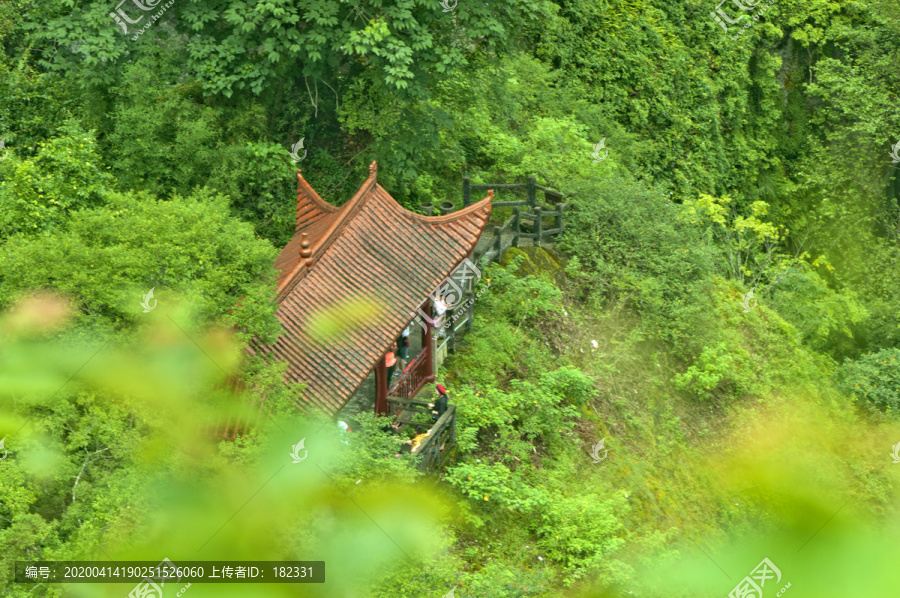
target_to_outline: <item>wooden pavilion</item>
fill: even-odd
[[[274,345],[252,343],[250,352],[289,363],[285,378],[307,384],[297,403],[302,409],[318,409],[333,416],[346,404],[374,368],[376,379],[376,413],[388,413],[388,386],[384,356],[405,327],[413,321],[418,310],[430,315],[430,295],[472,252],[490,216],[492,191],[482,200],[459,211],[436,217],[419,215],[402,207],[377,182],[377,164],[372,162],[368,178],[349,202],[337,207],[323,201],[298,171],[297,213],[294,236],[277,257],[275,265],[279,271],[276,314],[282,325],[282,333]],[[422,350],[397,383],[390,385],[391,396],[412,400],[425,383],[434,381],[431,326],[422,326]]]

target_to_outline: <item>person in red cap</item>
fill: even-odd
[[[441,384],[436,384],[436,390],[438,394],[438,398],[433,402],[429,403],[429,407],[433,409],[432,414],[433,420],[438,420],[444,413],[447,409],[448,401],[448,396],[445,387]]]

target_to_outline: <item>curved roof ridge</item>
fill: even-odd
[[[335,206],[326,202],[317,194],[303,177],[299,168],[297,172],[298,180],[298,201],[301,190],[307,192],[303,194],[316,207],[333,216],[333,220],[325,231],[317,238],[309,239],[310,243],[309,247],[310,255],[301,257],[296,264],[277,287],[276,296],[278,301],[282,300],[286,295],[308,272],[315,264],[330,244],[338,237],[345,226],[359,210],[375,184],[376,176],[374,163],[370,168],[370,175],[352,198],[340,206]],[[300,229],[295,227],[295,238]],[[296,226],[299,227],[299,221]]]
[[[297,169],[298,187],[298,197],[302,191],[306,197],[318,208],[324,211],[332,213],[340,210],[344,206],[336,206],[323,200],[306,180],[302,175],[300,167]]]
[[[357,192],[350,200],[338,208],[342,211],[335,220],[321,236],[321,238],[313,240],[312,247],[312,256],[310,260],[310,266],[315,263],[323,250],[334,241],[349,220],[364,205],[366,197],[376,184],[374,176],[370,175]]]
[[[492,201],[494,194],[493,190],[489,190],[485,198],[473,204],[458,211],[455,211],[446,215],[436,216],[426,216],[412,211],[399,204],[388,192],[378,185],[379,189],[384,192],[386,196],[394,201],[386,203],[392,208],[398,208],[399,212],[413,220],[426,224],[442,224],[456,221],[467,217],[478,212]]]

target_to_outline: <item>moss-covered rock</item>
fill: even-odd
[[[504,254],[501,264],[505,268],[510,266],[517,256],[524,256],[515,274],[521,277],[529,275],[539,276],[543,273],[548,273],[557,284],[561,284],[565,277],[563,261],[553,251],[545,248],[530,246],[516,248],[511,246]]]

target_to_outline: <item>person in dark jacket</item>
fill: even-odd
[[[410,328],[407,327],[396,342],[398,349],[399,364],[398,365],[398,374],[402,375],[402,374],[406,367],[408,361],[409,339]]]
[[[445,387],[441,384],[437,384],[436,389],[438,396],[436,400],[432,403],[429,403],[429,407],[433,409],[432,414],[432,419],[436,421],[446,412],[448,404],[448,396]]]

